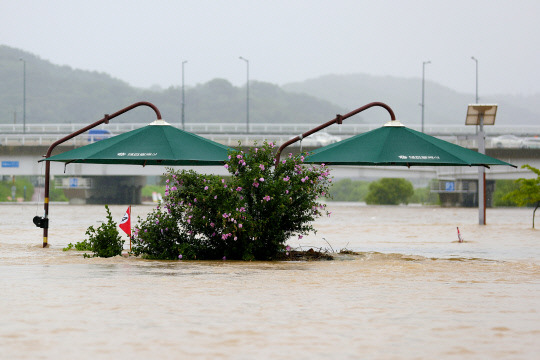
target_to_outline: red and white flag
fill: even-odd
[[[130,237],[131,237],[131,218],[130,214],[131,210],[131,206],[129,206],[119,225],[120,228]]]

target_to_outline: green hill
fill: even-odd
[[[138,101],[149,101],[158,107],[164,119],[173,124],[181,124],[181,87],[173,87],[163,90],[155,90],[135,88],[124,82],[102,73],[78,70],[65,66],[55,65],[32,54],[5,46],[0,46],[0,75],[3,85],[0,89],[0,123],[23,123],[23,63],[21,57],[26,63],[26,123],[90,123],[102,118],[105,113],[112,113]],[[254,81],[250,85],[250,123],[320,123],[328,120],[336,114],[347,110],[329,102],[306,94],[288,93],[276,85]],[[206,83],[185,89],[185,121],[198,123],[213,122],[244,123],[246,118],[246,87],[236,87],[226,80],[215,79]],[[127,112],[115,120],[119,122],[151,122],[154,116],[149,109]]]
[[[394,110],[396,117],[406,125],[412,125],[421,124],[421,106],[422,82],[421,78],[405,78],[374,76],[363,74],[351,74],[349,75],[328,75],[300,82],[287,84],[282,87],[288,91],[308,94],[323,99],[352,110],[372,101],[380,101],[386,103]],[[475,95],[460,93],[431,81],[425,81],[425,108],[424,121],[425,125],[436,124],[464,125],[467,105],[475,102]],[[496,124],[503,125],[537,125],[540,119],[540,110],[536,105],[540,100],[540,93],[534,96],[523,97],[504,95],[487,96],[480,99],[479,103],[494,103],[499,105],[497,115]],[[364,119],[369,122],[384,122],[388,120],[388,114],[382,109],[374,108],[363,113]]]
[[[23,123],[23,58],[26,65],[26,123],[81,123],[88,124],[102,118],[105,113],[113,113],[137,101],[150,101],[158,107],[164,119],[173,124],[181,124],[181,87],[172,87],[162,90],[136,88],[107,74],[74,69],[68,66],[58,66],[22,50],[0,45],[0,124]],[[250,82],[250,123],[307,123],[314,124],[326,122],[339,113],[343,114],[373,101],[386,102],[394,111],[398,119],[408,126],[421,124],[421,79],[350,74],[346,75],[328,75],[282,86],[254,81]],[[223,78],[185,88],[185,123],[204,123],[211,122],[244,123],[246,118],[246,87],[236,87]],[[436,124],[463,125],[467,106],[474,101],[474,95],[459,93],[431,81],[426,81],[425,94],[425,125]],[[499,103],[497,125],[536,125],[540,117],[540,111],[536,105],[540,100],[540,94],[532,96],[499,95],[482,98],[481,103]],[[379,123],[388,121],[388,115],[383,109],[373,108],[355,117],[355,122]],[[142,109],[119,116],[115,122],[134,122],[147,123],[154,119],[150,109]]]

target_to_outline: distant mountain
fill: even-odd
[[[372,101],[380,101],[389,105],[394,111],[398,119],[407,125],[421,124],[422,78],[402,78],[385,76],[373,76],[365,74],[350,74],[348,75],[328,75],[313,79],[284,85],[283,90],[307,94],[330,101],[351,111]],[[425,126],[432,124],[443,124],[464,125],[467,105],[475,102],[475,95],[459,93],[431,81],[425,81],[424,101],[425,107],[424,122]],[[496,124],[505,125],[540,125],[540,110],[537,105],[540,101],[540,94],[528,97],[522,97],[507,95],[486,96],[480,99],[479,103],[493,103],[498,104],[498,110]],[[390,118],[384,109],[374,108],[362,113],[362,120],[370,123],[385,122]]]
[[[26,123],[90,123],[101,119],[105,113],[113,113],[137,101],[148,101],[157,106],[165,120],[173,124],[179,124],[181,120],[181,87],[173,87],[163,90],[135,88],[124,82],[103,73],[78,70],[65,66],[58,66],[24,51],[0,45],[0,78],[2,82],[0,89],[0,123],[23,123],[23,64],[22,58],[26,64]],[[276,85],[253,81],[250,84],[250,123],[321,123],[345,109],[326,101],[306,94],[288,93]],[[246,88],[236,87],[226,80],[216,79],[206,83],[185,89],[185,123],[225,122],[232,123],[246,123]],[[118,122],[138,122],[147,123],[154,120],[154,114],[147,109],[129,111],[114,120]]]
[[[0,124],[23,123],[23,66],[26,65],[26,123],[80,123],[89,124],[102,118],[105,113],[112,113],[139,101],[149,101],[158,107],[164,119],[173,124],[181,124],[181,87],[172,87],[165,89],[146,89],[134,88],[125,82],[103,73],[79,70],[53,64],[25,51],[0,45]],[[407,125],[421,124],[421,79],[373,76],[362,74],[328,75],[280,87],[273,84],[254,81],[250,82],[250,123],[302,123],[319,124],[332,119],[337,114],[344,114],[372,101],[380,101],[388,104],[394,111],[398,119]],[[185,89],[185,123],[227,122],[232,123],[244,123],[246,119],[246,87],[234,87],[228,80],[216,79]],[[464,124],[467,105],[474,102],[474,95],[459,93],[431,81],[425,81],[425,124]],[[496,124],[507,125],[537,125],[540,119],[540,110],[536,107],[540,100],[540,94],[528,97],[501,95],[482,98],[481,103],[498,103],[499,107]],[[150,109],[142,109],[129,112],[115,119],[115,122],[134,122],[147,123],[154,120]],[[386,122],[389,118],[384,110],[375,108],[358,115],[354,121],[372,123]]]

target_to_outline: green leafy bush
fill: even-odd
[[[409,203],[421,204],[426,205],[440,205],[439,195],[435,192],[431,192],[431,185],[425,186],[427,187],[414,188],[414,193],[409,199]],[[435,182],[438,180],[433,180],[430,182]]]
[[[519,185],[513,180],[495,180],[495,190],[493,194],[493,205],[495,206],[504,207],[517,206],[516,202],[510,198],[507,198],[506,195],[518,189],[519,189]]]
[[[334,201],[357,201],[355,202],[363,201],[368,192],[369,185],[369,181],[354,181],[350,179],[342,179],[333,183],[329,190],[331,196]]]
[[[379,180],[371,183],[369,187],[369,191],[366,197],[366,203],[369,204],[393,205],[404,204],[408,204],[409,200],[414,193],[414,190],[411,182],[401,178],[383,178]]]
[[[317,217],[327,212],[324,204],[318,202],[319,198],[327,195],[330,183],[329,172],[324,165],[308,167],[303,165],[303,155],[289,155],[274,168],[273,144],[265,142],[262,146],[253,148],[246,153],[239,151],[231,152],[225,166],[231,175],[228,179],[219,176],[198,174],[192,171],[176,171],[169,169],[165,196],[162,204],[135,228],[132,252],[152,258],[175,259],[180,256],[185,259],[223,259],[264,260],[275,259],[285,247],[285,242],[294,235],[301,236],[315,230],[310,223]]]
[[[534,204],[534,208],[532,218],[532,228],[535,228],[535,215],[536,211],[540,206],[540,170],[525,163],[521,168],[527,169],[533,172],[538,177],[529,179],[521,178],[515,181],[518,188],[505,195],[503,199],[515,202],[519,206],[525,206],[529,204]]]
[[[86,232],[88,246],[93,253],[93,257],[112,257],[118,255],[120,255],[123,249],[124,240],[122,240],[118,230],[117,223],[113,221],[111,213],[108,206],[104,205],[107,213],[107,222],[100,225],[97,229],[92,226],[89,227]],[[83,244],[80,245],[82,248]]]
[[[14,201],[18,198],[27,201],[31,200],[32,196],[34,192],[34,186],[28,178],[24,177],[16,177],[15,181],[4,181],[0,182],[0,201]],[[13,185],[16,188],[15,199],[12,199],[12,193],[11,189]],[[26,191],[24,190],[26,186]]]

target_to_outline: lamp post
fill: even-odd
[[[183,60],[185,61],[182,61],[182,99],[181,116],[182,130],[185,130],[185,102],[184,83],[184,66],[187,62],[187,60]]]
[[[162,119],[161,114],[157,107],[151,103],[147,102],[137,102],[110,115],[106,114],[102,119],[91,124],[81,129],[58,140],[51,145],[44,157],[48,159],[51,155],[54,148],[59,145],[101,124],[108,124],[110,120],[140,106],[147,106],[154,110],[158,121]],[[50,161],[45,160],[45,170],[44,217],[36,216],[33,219],[34,224],[38,227],[43,228],[43,248],[48,247],[48,235],[49,221],[48,216],[49,212],[50,176]]]
[[[478,96],[478,60],[473,56],[471,56],[471,59],[475,61],[476,65],[476,98],[475,103],[478,104],[479,97]]]
[[[20,58],[19,60],[23,62],[23,133],[27,132],[26,131],[26,62],[24,59]]]
[[[249,60],[245,58],[241,56],[238,58],[246,62],[247,75],[246,90],[246,132],[249,133]]]
[[[424,101],[425,85],[425,67],[426,65],[431,63],[431,61],[425,61],[423,62],[422,79],[422,101],[421,105],[422,109],[421,126],[421,132],[424,133],[424,109],[425,105]]]
[[[478,167],[478,193],[479,215],[479,225],[486,225],[486,195],[485,174],[485,170],[483,166]],[[483,127],[484,129],[484,115],[482,112],[479,116],[478,127],[477,125],[478,148],[478,152],[485,155],[485,137]],[[478,104],[479,97],[478,96],[478,59],[471,55],[471,60],[475,61],[476,73],[476,89],[475,104]]]

